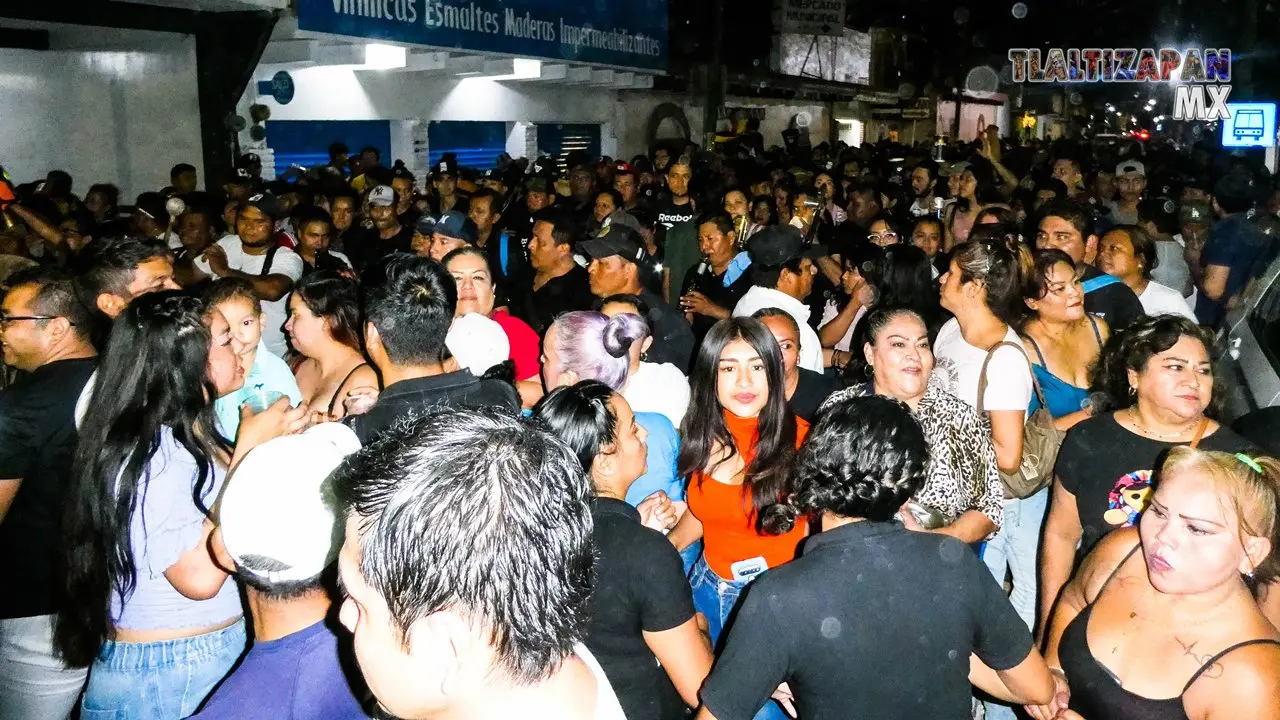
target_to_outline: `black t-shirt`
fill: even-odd
[[[798,368],[799,378],[795,391],[789,401],[793,413],[807,422],[811,422],[818,409],[827,398],[842,387],[836,379],[804,368]]]
[[[454,205],[446,210],[441,208],[441,198],[433,193],[428,196],[428,206],[432,212],[437,218],[445,212],[450,211],[456,211],[465,216],[469,213],[469,196],[459,191],[456,193]]]
[[[688,270],[685,274],[680,293],[681,297],[693,290],[699,291],[712,302],[731,312],[742,297],[751,287],[750,271],[745,271],[732,283],[726,287],[724,283],[724,273],[716,274],[709,263],[702,261]],[[695,339],[698,343],[718,320],[710,316],[695,314],[691,324]]]
[[[670,362],[687,375],[689,371],[695,343],[693,333],[682,313],[664,302],[660,296],[648,290],[643,290],[639,296],[650,307],[648,318],[653,342],[646,355],[647,362],[656,363]]]
[[[1280,405],[1256,410],[1241,417],[1234,422],[1232,428],[1235,432],[1252,442],[1265,449],[1267,453],[1274,457],[1280,457]]]
[[[66,494],[77,437],[74,418],[76,401],[96,366],[96,358],[55,361],[40,367],[0,393],[0,480],[21,480],[12,504],[0,525],[0,575],[6,588],[0,592],[0,618],[17,618],[55,613],[55,596],[62,511],[67,503]]]
[[[1066,434],[1054,471],[1065,489],[1074,495],[1083,532],[1080,555],[1084,555],[1110,530],[1134,525],[1149,500],[1152,489],[1151,476],[1166,450],[1180,444],[1152,440],[1129,431],[1117,422],[1113,413],[1081,421]],[[1252,444],[1226,427],[1220,427],[1217,431],[1201,439],[1199,449],[1232,452],[1248,452]]]
[[[1085,307],[1087,312],[1103,318],[1114,331],[1122,329],[1145,314],[1142,305],[1134,292],[1127,285],[1117,280],[1085,294]],[[1086,265],[1082,279],[1087,285],[1090,281],[1106,275],[1092,265]]]
[[[660,667],[641,632],[660,632],[677,628],[695,616],[691,593],[678,553],[662,534],[641,525],[638,512],[623,501],[597,497],[592,501],[593,533],[597,554],[595,583],[585,644],[603,668],[629,720],[662,720],[683,718],[687,711],[665,671]]]
[[[400,231],[390,239],[381,239],[377,228],[362,228],[351,231],[345,242],[343,251],[351,261],[355,270],[360,273],[381,259],[395,252],[411,252],[414,229],[410,226],[402,226]]]
[[[563,275],[552,278],[537,290],[523,289],[513,293],[511,297],[512,314],[528,323],[541,337],[558,316],[567,312],[591,309],[596,299],[590,289],[588,272],[575,263],[571,270]]]
[[[1023,661],[1034,648],[1031,636],[998,583],[970,547],[952,537],[909,531],[899,524],[861,521],[827,530],[809,538],[802,556],[756,579],[742,601],[725,648],[700,693],[705,706],[719,720],[750,720],[782,681],[789,682],[799,716],[806,720],[968,718],[970,713],[969,656],[973,653],[995,670],[1009,670]]]
[[[692,200],[682,205],[675,203],[670,195],[665,195],[654,205],[657,213],[657,221],[664,232],[679,223],[692,220],[696,214]]]
[[[511,305],[514,298],[519,298],[530,292],[532,271],[529,265],[525,246],[517,236],[509,231],[499,227],[494,227],[482,247],[494,274],[494,281],[497,288],[498,305]]]
[[[371,409],[366,414],[344,417],[343,422],[352,428],[363,445],[368,445],[380,433],[401,421],[415,417],[435,408],[497,408],[515,414],[520,412],[521,404],[514,386],[500,380],[475,378],[468,370],[459,370],[451,373],[399,381],[384,389]]]

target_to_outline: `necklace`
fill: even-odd
[[[1156,438],[1168,440],[1180,438],[1188,433],[1202,421],[1199,420],[1195,421],[1183,429],[1173,433],[1163,433],[1152,430],[1146,427],[1141,421],[1135,408],[1130,408],[1129,413],[1130,420],[1135,427],[1141,432]]]

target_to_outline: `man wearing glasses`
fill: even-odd
[[[29,374],[0,393],[0,577],[4,577],[6,590],[0,594],[0,717],[65,718],[72,711],[88,670],[65,668],[54,652],[52,638],[58,576],[56,572],[60,516],[76,443],[74,414],[77,398],[96,367],[96,353],[89,336],[92,319],[86,307],[78,300],[70,277],[56,270],[35,268],[14,274],[0,308],[0,342],[5,363]]]

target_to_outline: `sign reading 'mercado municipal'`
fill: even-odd
[[[298,0],[298,27],[303,30],[434,47],[658,71],[666,71],[668,24],[667,0],[457,0],[449,3],[442,0]]]

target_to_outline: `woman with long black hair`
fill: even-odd
[[[793,415],[786,398],[781,351],[771,332],[756,318],[736,317],[719,321],[708,333],[697,353],[690,380],[691,401],[681,429],[682,444],[678,462],[678,476],[689,478],[687,494],[688,509],[667,537],[680,551],[701,538],[705,546],[690,575],[695,607],[706,617],[712,646],[716,645],[742,593],[753,579],[795,558],[797,546],[807,533],[807,522],[786,502],[788,474],[798,446],[809,426]],[[785,718],[782,709],[770,701],[756,718]]]
[[[689,477],[688,510],[669,537],[680,549],[702,537],[705,551],[693,571],[695,603],[707,617],[713,642],[718,638],[735,600],[753,577],[792,559],[807,526],[784,500],[788,469],[808,425],[793,415],[786,402],[781,354],[771,333],[758,319],[739,317],[720,321],[709,332],[698,352],[691,378],[691,403],[682,426],[683,443],[678,462],[678,475]]]
[[[244,378],[235,341],[221,312],[178,292],[160,292],[137,298],[115,323],[99,371],[113,383],[100,384],[81,428],[65,516],[65,597],[55,628],[57,646],[70,666],[92,665],[81,709],[81,718],[173,718],[189,716],[240,656],[246,638],[237,586],[227,582],[229,562],[218,563],[214,556],[225,553],[209,515],[229,465],[265,439],[300,428],[305,422],[306,407],[289,411],[287,399],[241,423],[236,453],[216,431],[213,400],[239,388]]]

